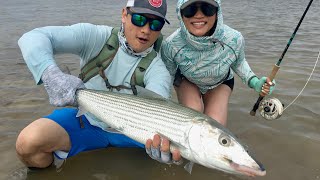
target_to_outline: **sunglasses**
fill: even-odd
[[[194,16],[198,11],[198,9],[200,9],[204,15],[210,17],[208,16],[212,16],[217,13],[218,8],[210,4],[206,3],[194,3],[190,5],[181,10],[181,15],[187,18],[190,18]]]
[[[146,25],[149,21],[149,28],[154,31],[160,31],[163,27],[165,23],[166,22],[162,19],[157,19],[149,18],[145,16],[140,14],[134,13],[127,8],[127,13],[131,15],[131,21],[135,26],[142,27]]]

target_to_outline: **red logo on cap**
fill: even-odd
[[[152,6],[157,8],[161,7],[162,3],[162,0],[149,0],[149,2]]]

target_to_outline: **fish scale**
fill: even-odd
[[[145,98],[143,102],[134,96],[123,94],[117,94],[117,96],[113,95],[112,93],[100,92],[98,96],[96,92],[86,91],[80,91],[78,94],[79,98],[78,102],[81,104],[86,104],[85,109],[99,118],[105,114],[97,109],[107,109],[106,119],[109,119],[108,125],[120,131],[143,144],[156,133],[160,132],[168,136],[168,138],[179,141],[184,135],[182,130],[181,132],[182,127],[186,127],[189,121],[186,119],[189,117],[187,112],[185,113],[179,114],[171,108],[167,108],[169,103],[163,100],[156,102],[163,102],[161,103],[154,103],[152,97],[149,101]],[[85,100],[85,103],[81,102]],[[94,108],[98,106],[99,108]]]

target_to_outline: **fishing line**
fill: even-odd
[[[284,106],[280,101],[279,99],[273,97],[271,98],[265,99],[261,101],[258,108],[261,116],[267,120],[274,120],[280,117],[286,109],[292,105],[300,96],[306,87],[310,80],[317,66],[320,56],[320,49],[318,55],[318,56],[310,75],[301,91],[299,93],[289,105],[288,105],[285,109]]]
[[[307,81],[304,86],[300,92],[292,102],[287,106],[285,107],[283,111],[284,111],[296,101],[302,93],[306,87],[310,80],[316,68],[317,64],[319,60],[320,54],[320,49],[318,55],[318,56],[312,71]]]
[[[272,120],[278,118],[282,115],[283,109],[284,111],[282,104],[279,100],[275,98],[271,98],[263,101],[263,99],[265,95],[261,93],[260,92],[259,96],[250,113],[251,116],[255,116],[257,108],[258,110],[259,108],[260,115],[266,119],[268,120]],[[299,21],[299,22],[289,40],[281,56],[278,61],[274,66],[269,76],[268,76],[271,81],[274,79],[277,73],[280,68],[280,65],[283,59],[293,40],[299,28],[313,1],[314,0],[310,0],[310,1],[302,16]]]

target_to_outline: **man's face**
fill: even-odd
[[[145,51],[147,49],[152,46],[157,39],[160,34],[160,31],[155,31],[151,30],[148,23],[142,27],[139,27],[133,24],[132,25],[131,19],[132,15],[127,13],[127,10],[124,8],[122,12],[122,22],[124,25],[124,33],[128,43],[133,50],[138,53],[141,52]],[[146,14],[142,14],[145,16],[149,18],[157,18],[157,16]]]

